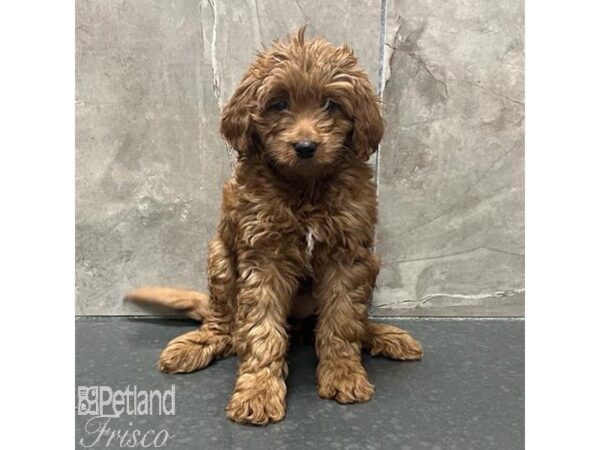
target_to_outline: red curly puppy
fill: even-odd
[[[368,401],[374,391],[361,361],[361,348],[368,348],[372,354],[403,360],[418,360],[422,354],[421,345],[402,329],[369,321],[367,312],[380,261],[372,251],[377,212],[376,190],[371,166],[366,161],[382,139],[383,125],[378,99],[352,51],[347,46],[335,47],[321,38],[305,40],[303,30],[258,55],[224,109],[221,121],[221,132],[240,157],[234,176],[224,185],[221,217],[216,237],[210,242],[208,262],[210,297],[193,291],[152,287],[135,290],[128,295],[128,299],[174,307],[203,322],[199,329],[175,338],[160,355],[159,369],[172,373],[189,372],[206,367],[213,359],[238,354],[240,359],[237,381],[227,408],[228,417],[237,422],[264,424],[281,420],[285,414],[288,336],[287,321],[292,312],[304,316],[318,314],[315,336],[318,365],[318,395],[345,403]]]

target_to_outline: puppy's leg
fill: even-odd
[[[181,373],[194,371],[206,367],[213,359],[226,357],[233,354],[231,331],[232,319],[232,307],[235,297],[235,271],[232,258],[222,239],[218,236],[209,243],[208,269],[209,275],[210,305],[210,311],[199,330],[186,333],[172,340],[162,352],[158,364],[160,370],[171,373]]]
[[[289,313],[292,296],[298,286],[292,275],[285,272],[286,261],[269,261],[256,255],[252,267],[246,262],[240,262],[240,277],[244,280],[239,288],[234,349],[241,359],[234,391],[227,407],[227,415],[232,421],[260,425],[282,420],[285,414],[285,406],[287,366],[286,356],[288,345],[288,336],[286,328],[286,320]]]
[[[316,348],[319,361],[317,372],[319,395],[324,398],[330,398],[342,403],[364,402],[370,399],[374,391],[373,385],[368,381],[366,372],[361,361],[361,341],[365,340],[367,319],[367,303],[372,291],[373,282],[378,270],[378,259],[367,249],[360,249],[358,254],[348,255],[336,260],[325,258],[314,272],[320,276],[316,277],[315,295],[319,303],[319,319],[316,330]]]
[[[418,360],[422,358],[423,353],[421,344],[411,336],[407,331],[391,325],[367,321],[367,329],[363,341],[363,345],[370,350],[371,356],[376,356],[381,355],[392,359],[403,360]]]

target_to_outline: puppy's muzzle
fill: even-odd
[[[317,145],[314,141],[307,140],[303,140],[294,144],[294,148],[298,157],[302,159],[308,159],[313,157],[316,151]]]

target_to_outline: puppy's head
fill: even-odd
[[[221,132],[242,159],[256,155],[285,175],[292,176],[317,177],[332,170],[342,161],[352,158],[367,159],[376,150],[383,133],[383,123],[377,97],[364,71],[358,67],[356,58],[347,46],[336,47],[321,39],[304,40],[304,27],[285,42],[279,41],[269,50],[259,53],[223,111],[221,122]]]

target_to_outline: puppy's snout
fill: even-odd
[[[317,147],[317,145],[314,141],[308,140],[302,140],[299,142],[294,144],[295,151],[298,156],[303,159],[308,159],[313,157]]]

